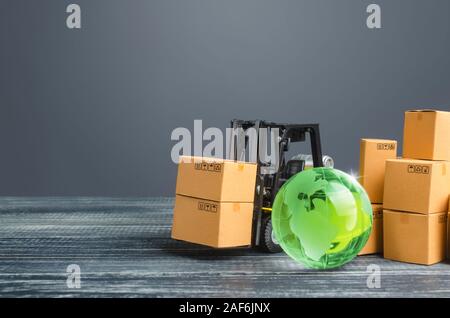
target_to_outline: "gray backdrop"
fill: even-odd
[[[258,118],[297,123],[320,122],[324,152],[334,156],[338,168],[358,170],[359,137],[401,138],[404,110],[412,108],[450,108],[450,4],[448,0],[435,1],[279,0],[140,0],[122,1],[0,0],[0,195],[72,195],[147,196],[174,195],[176,168],[170,159],[172,129],[179,126],[192,128],[194,119],[203,119],[206,126],[226,127],[232,118]],[[366,6],[373,1],[382,6],[382,30],[370,30],[365,26]],[[72,2],[80,4],[82,9],[82,30],[67,30],[65,7]]]

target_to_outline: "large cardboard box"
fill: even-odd
[[[403,151],[403,157],[407,158],[433,160],[445,160],[450,161],[450,112],[430,110],[419,110],[415,111],[409,111],[405,112],[404,132]]]
[[[172,238],[205,245],[218,248],[229,247],[246,246],[251,244],[253,205],[252,203],[232,202],[218,202],[184,196],[180,195],[176,195],[175,205],[172,230]]]
[[[388,259],[405,262],[428,265],[440,262],[445,259],[446,251],[447,217],[447,212],[425,215],[421,214],[384,210],[383,219],[384,241],[384,257]]]
[[[383,193],[385,169],[385,163],[387,159],[395,159],[397,156],[397,143],[395,140],[373,139],[361,139],[360,144],[360,169],[359,173],[360,177],[359,180],[361,184],[365,189],[372,203],[383,203]]]
[[[181,156],[178,168],[178,173],[176,187],[176,194],[200,198],[215,201],[242,202],[253,202],[254,198],[257,166],[255,163],[250,163],[212,158],[191,157]]]
[[[448,222],[447,229],[447,259],[450,259],[450,213],[449,211],[447,218],[447,224]]]
[[[440,161],[431,161],[407,159],[392,159],[386,161],[386,165],[384,191],[384,200],[383,205],[385,209],[413,212],[424,214],[446,212],[448,208],[450,189],[450,162]]]
[[[358,255],[362,255],[382,253],[383,251],[383,208],[381,204],[372,204],[373,216],[372,230],[368,240],[366,244],[363,248]]]
[[[447,218],[447,250],[447,258],[450,259],[450,203],[449,204],[449,210]],[[449,201],[450,201],[450,197],[449,196]]]

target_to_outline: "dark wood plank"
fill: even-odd
[[[359,257],[340,269],[329,271],[318,271],[306,269],[283,254],[266,254],[250,249],[215,250],[172,240],[170,238],[173,198],[132,199],[109,198],[0,198],[0,297],[69,297],[73,296],[94,297],[234,297],[403,297],[450,297],[450,267],[447,262],[431,266],[422,266],[388,261],[378,256]],[[78,264],[81,268],[81,289],[68,289],[66,283],[66,269],[69,264]],[[381,267],[381,289],[368,289],[366,282],[368,276],[367,267],[370,263]]]

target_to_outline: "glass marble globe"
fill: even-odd
[[[273,206],[272,215],[272,224],[275,237],[282,248],[291,258],[310,268],[323,269],[336,268],[352,260],[366,244],[372,228],[372,206],[365,191],[355,178],[339,170],[331,168],[313,168],[299,173],[290,178],[280,189],[276,196]]]

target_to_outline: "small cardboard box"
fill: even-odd
[[[445,160],[450,161],[450,112],[431,110],[418,110],[414,111],[409,111],[405,112],[404,132],[403,151],[403,157],[407,158],[431,160]]]
[[[372,204],[373,216],[372,230],[368,240],[366,244],[363,248],[358,255],[362,255],[382,253],[383,251],[383,208],[381,204]]]
[[[428,265],[437,263],[445,259],[446,251],[447,217],[447,213],[440,213],[424,215],[422,214],[384,210],[383,220],[384,232],[384,258],[404,262]]]
[[[250,163],[212,158],[200,157],[191,157],[181,156],[178,168],[178,173],[176,187],[176,194],[206,199],[206,200],[236,202],[254,202],[257,165],[254,163]]]
[[[450,189],[450,162],[440,161],[431,161],[407,159],[392,159],[386,161],[385,181],[384,190],[384,200],[383,205],[385,209],[396,210],[425,214],[446,212],[448,208]]]
[[[361,139],[360,144],[360,169],[359,173],[360,177],[359,180],[361,184],[365,189],[372,203],[383,203],[383,192],[385,169],[385,163],[387,159],[395,159],[397,156],[397,142],[394,140],[372,139]]]
[[[179,195],[176,195],[172,231],[172,238],[186,241],[218,248],[229,247],[246,246],[251,244],[253,205],[252,203],[231,202],[221,202],[211,201]]]

